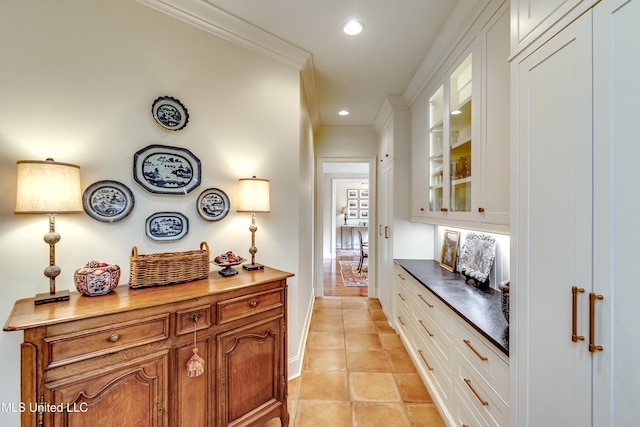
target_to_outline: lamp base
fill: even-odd
[[[55,294],[47,293],[43,293],[35,295],[34,304],[37,305],[41,305],[55,302],[64,301],[68,301],[70,298],[70,294],[69,290],[59,290]]]
[[[264,268],[264,266],[256,263],[257,264],[243,264],[243,269],[250,271],[259,270],[263,270]]]

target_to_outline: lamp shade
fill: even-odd
[[[255,177],[249,178],[243,178],[239,180],[239,193],[237,211],[240,212],[265,213],[270,213],[269,180],[259,179]]]
[[[71,213],[79,213],[83,211],[80,177],[80,166],[71,164],[56,162],[51,159],[44,161],[17,161],[17,192],[15,213],[41,213],[48,214]]]

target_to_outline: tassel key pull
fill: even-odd
[[[194,343],[193,354],[190,358],[187,363],[187,374],[190,378],[201,376],[204,372],[204,368],[205,360],[198,355],[198,350],[196,345],[197,333],[197,320],[198,316],[195,312],[191,317],[194,322]]]

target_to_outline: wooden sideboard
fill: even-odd
[[[138,289],[122,285],[107,295],[89,297],[73,292],[69,301],[35,306],[32,298],[17,301],[4,327],[5,331],[24,330],[24,341],[21,345],[21,426],[62,426],[83,425],[128,427],[185,426],[246,426],[261,425],[271,418],[280,418],[283,426],[288,426],[287,395],[287,278],[293,274],[266,267],[263,271],[248,272],[241,269],[238,275],[226,278],[212,271],[207,279],[180,284]],[[205,360],[204,375],[193,377],[187,376],[187,363],[193,352],[195,330],[198,355]]]

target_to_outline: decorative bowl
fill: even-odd
[[[89,296],[97,296],[106,294],[115,289],[119,282],[121,271],[119,266],[115,264],[110,264],[97,261],[90,261],[85,267],[79,268],[74,272],[74,282],[79,293]]]

